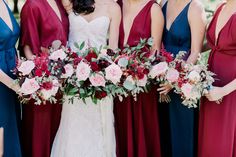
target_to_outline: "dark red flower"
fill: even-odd
[[[106,97],[107,95],[108,94],[104,91],[97,91],[95,92],[95,96],[97,99],[101,99]]]
[[[170,62],[174,60],[174,58],[172,54],[173,53],[168,52],[164,49],[163,48],[160,52],[163,58],[164,56],[165,60],[165,61],[169,63]]]
[[[98,57],[96,53],[95,52],[91,50],[85,58],[88,62],[92,62],[91,61],[94,57],[96,59]]]
[[[75,64],[73,65],[78,65],[82,59],[83,58],[78,57],[76,58],[75,58],[73,62]]]
[[[77,53],[73,52],[71,55],[72,58],[77,58],[78,57]]]
[[[45,63],[41,65],[41,69],[42,71],[46,71],[48,69],[48,65]]]
[[[143,72],[144,74],[148,74],[149,73],[149,69],[144,69]]]
[[[51,75],[51,72],[48,70],[46,70],[45,73],[48,77],[49,76]]]
[[[42,70],[38,69],[35,70],[35,75],[39,77],[43,76],[42,75]]]
[[[115,52],[111,49],[107,49],[107,55],[112,56],[116,55],[115,54]]]
[[[99,71],[100,71],[100,68],[96,62],[92,62],[90,63],[91,67],[91,68],[94,72]]]
[[[46,90],[51,90],[53,86],[53,83],[51,82],[45,82],[42,84],[42,88]]]

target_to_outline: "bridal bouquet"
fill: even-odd
[[[108,96],[120,95],[124,92],[122,88],[116,85],[120,82],[122,75],[122,71],[120,66],[116,64],[110,59],[109,55],[113,55],[113,51],[109,49],[103,49],[102,47],[99,49],[92,47],[84,49],[84,42],[80,45],[76,45],[78,52],[73,52],[68,56],[73,56],[66,65],[71,68],[68,68],[69,74],[63,84],[63,90],[66,95],[70,96],[71,102],[76,97],[85,101],[86,98],[91,98],[95,105],[99,99],[100,100]]]

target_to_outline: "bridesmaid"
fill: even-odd
[[[118,152],[117,157],[160,157],[160,150],[159,129],[157,103],[158,97],[157,99],[158,94],[155,87],[148,93],[139,94],[136,102],[130,97],[126,98],[121,102],[118,100],[115,101],[114,111],[115,117],[116,131]],[[123,16],[121,23],[120,30],[119,47],[121,48],[127,44],[131,46],[136,46],[140,39],[141,38],[148,38],[153,37],[154,41],[153,50],[160,50],[164,21],[160,6],[153,0],[124,0],[119,2],[122,8],[122,12]]]
[[[22,10],[21,15],[21,26],[22,30],[20,43],[20,47],[24,52],[25,56],[29,59],[31,59],[36,55],[40,54],[41,50],[48,48],[54,40],[60,40],[64,46],[67,42],[68,30],[68,19],[65,11],[60,1],[58,0],[27,0]],[[58,104],[50,104],[49,102],[45,105],[34,105],[34,102],[30,102],[23,105],[22,118],[22,141],[23,153],[24,157],[49,157],[50,155],[51,147],[58,128],[59,127],[61,112],[61,105],[59,101]]]
[[[214,16],[212,21],[209,26],[207,33],[208,46],[209,44],[211,51],[209,61],[209,69],[216,74],[216,80],[213,87],[206,96],[208,99],[203,99],[201,106],[200,114],[199,135],[199,141],[198,145],[199,149],[199,157],[236,157],[236,129],[235,131],[236,125],[236,80],[236,33],[235,29],[236,25],[236,0],[227,0],[227,2],[222,4],[217,10]]]
[[[165,3],[163,3],[163,8],[162,8],[165,19],[165,24],[163,36],[163,44],[165,49],[175,55],[180,51],[192,52],[186,56],[186,61],[189,63],[195,63],[200,52],[202,47],[206,23],[204,9],[198,0],[169,0]],[[172,91],[169,94],[172,101],[169,103],[163,103],[159,105],[160,120],[161,140],[162,156],[167,157],[192,157],[196,156],[197,140],[197,127],[198,109],[190,109],[181,104],[181,98]],[[160,85],[161,87],[157,90],[162,94],[167,94],[171,89],[170,85]]]
[[[18,92],[20,88],[18,84],[14,83],[14,77],[11,71],[15,68],[16,58],[16,52],[15,45],[18,39],[20,30],[18,24],[10,10],[4,0],[0,0],[0,6],[1,10],[0,15],[0,156],[9,157],[21,157],[21,151],[18,130],[17,122],[19,117],[17,117],[17,113],[19,105],[16,100],[16,96],[15,92]]]

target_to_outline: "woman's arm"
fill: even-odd
[[[162,37],[164,25],[164,17],[161,10],[160,6],[157,4],[153,4],[152,8],[151,9],[151,35],[153,39],[153,45],[152,49],[154,50],[158,50],[159,51],[161,49]]]
[[[120,23],[121,19],[121,10],[119,6],[116,2],[112,2],[110,7],[109,8],[109,15],[111,15],[110,20],[111,18],[111,21],[109,33],[109,48],[114,49],[118,48],[119,32]]]
[[[209,93],[205,95],[210,101],[215,101],[219,100],[225,96],[235,91],[236,89],[236,79],[235,79],[223,87],[213,87],[213,89],[209,91]]]
[[[187,63],[196,63],[198,57],[202,50],[203,42],[205,34],[206,26],[206,16],[203,5],[198,1],[197,0],[193,0],[191,4],[190,3],[189,13],[188,17],[191,31],[191,53],[187,60]]]
[[[68,14],[72,12],[73,8],[73,5],[70,0],[62,0],[62,3],[64,8]]]
[[[4,139],[3,130],[4,132],[3,128],[0,128],[0,157],[3,157],[4,147],[3,149],[4,144],[3,139]]]
[[[0,82],[1,82],[7,86],[9,88],[16,92],[18,92],[20,88],[18,84],[15,83],[13,79],[6,74],[0,69]]]

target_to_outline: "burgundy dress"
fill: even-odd
[[[148,93],[139,94],[136,101],[131,97],[125,98],[121,103],[119,100],[115,100],[114,110],[115,118],[115,122],[117,142],[117,157],[160,157],[159,125],[158,120],[158,112],[157,108],[158,102],[158,94],[155,87]],[[140,38],[147,38],[151,37],[151,7],[156,2],[152,0],[147,3],[135,18],[129,35],[127,43],[131,46],[135,46],[139,42]],[[124,34],[123,21],[122,19],[120,30],[120,35],[119,44],[122,49],[124,40]]]
[[[236,157],[236,90],[230,94],[224,97],[221,104],[217,104],[214,102],[209,102],[205,97],[201,106],[200,113],[199,136],[199,157]],[[209,62],[210,70],[214,72],[216,75],[217,80],[215,81],[214,86],[222,87],[224,86],[236,78],[236,30],[235,32],[236,24],[236,13],[232,15],[232,16],[223,28],[219,34],[218,41],[215,37],[215,32],[217,20],[220,12],[223,6],[223,4],[216,12],[207,32],[207,36],[208,42],[212,50],[210,55]]]
[[[67,42],[68,30],[68,19],[65,11],[60,3],[57,3],[61,14],[61,21],[46,0],[27,0],[22,10],[21,15],[21,31],[20,48],[26,45],[29,45],[35,55],[40,53],[40,47],[44,47],[46,48],[51,45],[54,40],[60,40],[65,46]],[[48,103],[45,105],[34,105],[34,102],[30,102],[27,104],[22,104],[22,141],[23,157],[50,157],[50,153],[52,144],[58,128],[59,127],[61,112],[61,104],[52,104]]]

